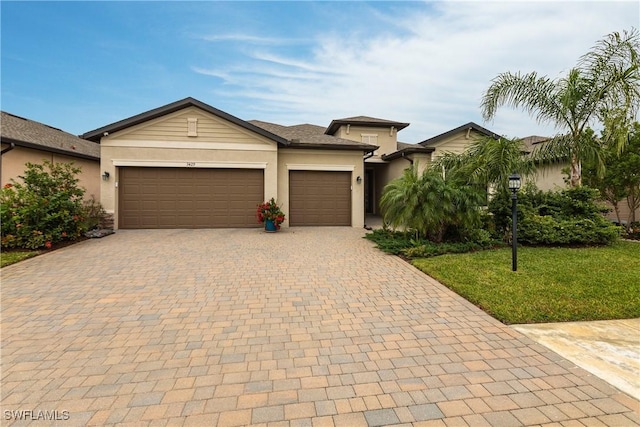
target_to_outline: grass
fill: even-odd
[[[38,255],[41,253],[38,251],[2,251],[0,254],[0,267],[4,267],[18,262]]]
[[[621,241],[611,246],[584,248],[560,248],[522,247],[518,249],[518,272],[511,272],[511,249],[501,249],[454,255],[444,255],[433,258],[413,260],[413,265],[434,278],[501,321],[508,324],[640,318],[640,243]]]

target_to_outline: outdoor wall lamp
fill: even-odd
[[[361,176],[357,176],[356,181],[359,185],[362,181],[362,180]]]
[[[508,181],[508,187],[512,192],[512,271],[517,271],[517,193],[521,186],[521,176],[514,172],[509,176]]]
[[[105,171],[104,172],[102,175],[102,178],[104,181],[108,181],[110,176],[109,172]]]

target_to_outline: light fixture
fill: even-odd
[[[362,180],[361,176],[357,176],[356,181],[359,185],[362,181]]]
[[[512,271],[517,271],[517,192],[521,187],[521,176],[514,172],[509,176],[508,181],[508,187],[512,192]]]
[[[104,172],[102,175],[102,178],[104,181],[108,181],[110,176],[109,172],[105,171]]]
[[[521,179],[520,175],[514,172],[509,176],[508,181],[508,188],[514,192],[517,192],[521,187]]]

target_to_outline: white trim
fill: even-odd
[[[277,151],[276,144],[270,145],[266,144],[230,143],[183,141],[160,141],[138,140],[113,140],[100,142],[103,147],[116,147],[139,148],[153,148],[170,149],[174,148],[183,149],[196,149],[219,150],[246,151]]]
[[[119,167],[133,166],[140,167],[164,167],[187,168],[217,168],[240,169],[267,169],[267,162],[239,162],[187,161],[173,161],[151,160],[137,160],[113,159],[112,162],[114,166]]]
[[[286,163],[287,170],[299,170],[322,171],[355,171],[355,165],[334,165],[312,164],[290,164]]]

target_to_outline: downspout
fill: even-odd
[[[404,159],[410,162],[410,163],[413,167],[414,161],[414,160],[408,157],[406,157],[406,152],[403,152],[401,156]]]
[[[2,167],[2,163],[1,156],[7,153],[15,148],[15,143],[13,142],[12,141],[8,147],[0,151],[0,174],[1,176]]]

